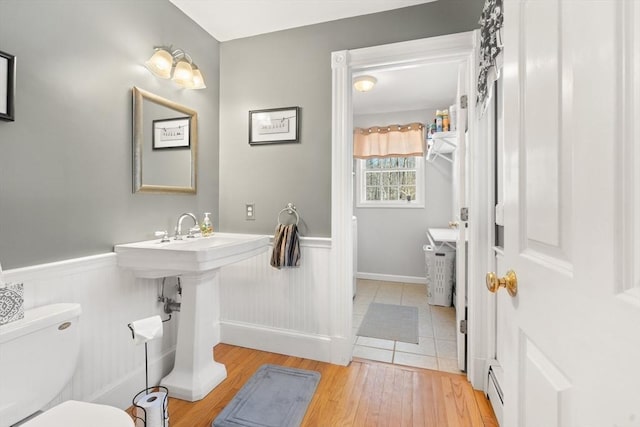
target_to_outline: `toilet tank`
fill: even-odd
[[[74,373],[80,350],[79,320],[81,305],[72,303],[63,303],[43,306],[25,311],[24,319],[0,326],[0,427],[9,426],[39,410],[56,397],[70,380]]]

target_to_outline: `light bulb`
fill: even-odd
[[[364,76],[360,76],[355,79],[353,85],[356,90],[361,92],[365,92],[369,91],[373,88],[377,81],[376,77],[366,75]]]
[[[194,67],[193,72],[193,76],[192,80],[193,84],[193,89],[202,89],[206,88],[206,85],[205,85],[203,76],[199,69]]]
[[[176,64],[173,75],[172,80],[178,84],[184,87],[189,88],[193,86],[193,71],[191,65],[186,60],[182,59]]]
[[[152,56],[149,60],[145,62],[146,67],[155,75],[158,77],[166,79],[170,78],[173,62],[173,58],[171,54],[164,49],[158,49]]]

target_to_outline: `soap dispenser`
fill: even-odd
[[[211,213],[206,212],[208,213],[204,213],[204,216],[203,220],[201,224],[201,233],[203,237],[208,237],[212,235],[213,233],[213,226],[212,222],[210,218]]]

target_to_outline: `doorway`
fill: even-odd
[[[333,112],[332,211],[332,234],[333,238],[332,259],[336,282],[352,284],[354,273],[352,216],[354,212],[353,201],[353,162],[352,158],[353,146],[353,124],[351,83],[355,72],[372,72],[393,67],[415,67],[420,65],[456,61],[466,62],[471,67],[475,42],[475,33],[470,32],[356,50],[336,52],[332,53],[333,83]],[[349,285],[343,289],[338,297],[340,313],[345,317],[334,325],[350,338],[353,331],[352,324],[352,289]],[[462,302],[458,307],[466,307],[466,286],[458,286],[457,299]],[[344,340],[340,349],[350,360],[352,353],[349,342]],[[460,233],[464,237],[465,231],[463,226]],[[470,71],[466,77],[474,74]]]
[[[358,280],[358,290],[354,298],[353,326],[356,334],[371,304],[398,305],[417,308],[418,342],[410,343],[378,336],[355,336],[354,356],[384,362],[458,373],[455,310],[450,301],[436,301],[433,305],[428,303],[425,274],[425,253],[430,255],[434,249],[447,252],[450,270],[454,270],[452,245],[434,244],[426,253],[424,249],[429,243],[426,230],[447,228],[448,223],[453,222],[454,198],[454,146],[446,144],[447,150],[431,150],[431,156],[400,155],[397,151],[392,157],[375,155],[354,159],[353,212],[358,222],[355,245],[361,250],[355,252],[354,271]],[[429,129],[439,111],[447,111],[448,122],[452,122],[458,90],[459,59],[408,65],[392,65],[374,70],[354,71],[354,80],[373,77],[376,83],[372,90],[362,92],[353,90],[353,126],[360,134],[373,135],[371,144],[375,144],[391,130],[393,137],[398,137],[412,126],[426,126],[420,138],[428,138],[426,145],[432,146],[436,129]],[[437,136],[455,129],[455,125],[441,130]],[[403,131],[393,132],[396,126]]]

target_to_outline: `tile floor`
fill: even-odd
[[[352,356],[367,359],[396,364],[450,372],[461,373],[457,366],[457,356],[455,326],[455,309],[451,307],[430,306],[427,302],[427,294],[425,285],[358,279],[356,296],[354,300],[353,315],[354,351]],[[406,305],[419,307],[419,344],[412,344],[388,340],[357,336],[358,329],[371,302]]]

